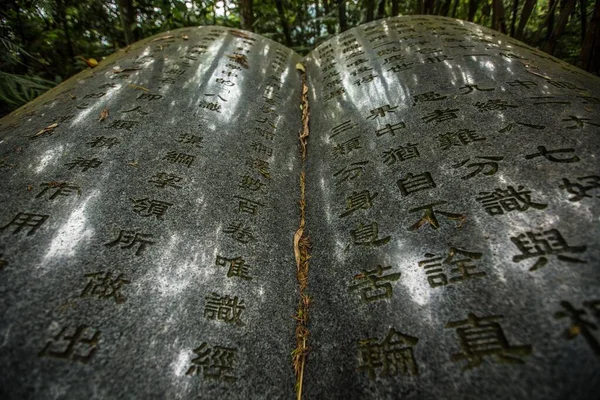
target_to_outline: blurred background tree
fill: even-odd
[[[189,26],[206,25],[220,25],[253,31],[286,45],[301,54],[305,54],[322,42],[343,31],[372,20],[398,15],[421,14],[435,14],[471,21],[500,31],[596,74],[600,74],[600,0],[309,0],[191,0],[3,0],[0,12],[0,36],[2,53],[0,57],[0,117],[15,109],[84,68],[91,62],[98,60],[133,42],[163,31]]]

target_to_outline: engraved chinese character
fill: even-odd
[[[71,170],[76,167],[78,167],[82,168],[82,172],[84,172],[92,168],[96,168],[102,164],[102,161],[98,160],[97,158],[89,159],[85,159],[81,157],[79,157],[76,159],[68,163],[64,164],[65,166],[69,166],[68,170]]]
[[[407,174],[406,177],[397,181],[397,184],[403,196],[406,196],[412,193],[423,190],[434,188],[436,187],[435,183],[432,178],[429,172],[425,172],[425,173],[414,175],[411,173]]]
[[[367,302],[377,301],[382,299],[391,298],[392,294],[392,284],[390,283],[399,279],[402,273],[394,273],[383,275],[383,272],[391,269],[391,266],[383,267],[379,265],[374,270],[364,270],[360,273],[354,276],[354,280],[359,281],[349,287],[349,291],[354,291],[359,290],[361,299]]]
[[[187,165],[188,169],[189,168],[195,159],[195,156],[182,153],[179,153],[175,151],[171,151],[166,154],[162,159],[171,163],[174,164],[179,163],[177,164],[182,164]]]
[[[255,238],[250,228],[241,223],[234,222],[229,224],[223,231],[224,233],[229,234],[237,241],[242,243],[246,243]]]
[[[553,156],[552,154],[568,153],[572,153],[576,150],[572,148],[551,150],[547,150],[545,146],[537,146],[539,153],[530,154],[525,156],[525,159],[531,159],[542,156],[548,160],[553,162],[564,163],[571,163],[580,161],[579,156],[575,155],[569,158],[558,158]]]
[[[380,246],[386,244],[390,241],[390,235],[383,238],[378,238],[378,223],[373,223],[366,225],[360,223],[356,229],[350,231],[353,240],[355,245],[376,246]]]
[[[173,204],[165,202],[156,200],[151,200],[147,198],[140,199],[136,200],[132,198],[130,199],[134,205],[134,212],[143,217],[147,217],[154,216],[158,219],[162,220],[165,214],[168,209]]]
[[[559,311],[554,314],[555,319],[569,318],[571,320],[571,324],[565,331],[565,336],[569,341],[581,334],[589,346],[596,355],[600,357],[600,344],[594,335],[591,331],[597,331],[599,326],[585,319],[586,312],[585,308],[577,309],[570,303],[566,301],[560,301],[563,311]],[[597,318],[600,316],[599,311],[600,300],[593,301],[587,301],[582,304],[592,309]]]
[[[242,257],[230,258],[226,258],[218,255],[215,262],[217,266],[228,266],[227,277],[238,277],[245,280],[251,280],[252,278],[249,274],[249,266]]]
[[[219,380],[227,382],[234,382],[237,378],[232,375],[234,366],[237,349],[228,347],[216,346],[210,349],[205,341],[198,347],[192,351],[198,356],[191,360],[192,366],[187,370],[186,375],[198,375],[202,371],[203,376],[207,378]]]
[[[240,326],[246,325],[241,320],[241,314],[246,308],[243,300],[239,300],[237,296],[232,298],[228,295],[222,296],[213,292],[211,296],[206,297],[206,302],[204,312],[204,317],[214,320],[223,321],[227,323],[234,323]]]
[[[241,180],[238,186],[244,188],[248,189],[252,191],[259,191],[266,185],[258,179],[255,179],[247,175],[241,177]]]
[[[111,248],[120,244],[121,244],[120,248],[130,249],[137,245],[137,247],[135,255],[137,256],[141,255],[148,245],[152,245],[157,242],[152,241],[153,235],[151,234],[146,234],[130,230],[120,230],[118,237],[113,241],[105,244],[105,246]]]
[[[238,211],[248,213],[254,215],[258,214],[258,207],[264,205],[260,203],[250,199],[239,196],[238,197],[237,195],[232,197],[239,199],[238,210]]]
[[[442,95],[432,91],[424,93],[413,96],[413,106],[414,106],[419,102],[425,102],[438,101],[443,100],[447,98],[447,96]]]
[[[546,256],[553,255],[557,255],[558,260],[574,263],[586,263],[586,261],[562,254],[565,253],[582,253],[586,250],[586,246],[569,246],[559,231],[554,229],[538,232],[526,232],[510,238],[522,254],[513,256],[513,261],[517,263],[530,258],[538,258],[529,270],[534,271],[546,265],[548,261]]]
[[[513,211],[525,211],[530,208],[541,209],[545,209],[547,204],[536,203],[531,200],[531,191],[526,189],[522,186],[518,186],[517,190],[513,186],[507,186],[507,189],[502,189],[498,188],[491,192],[479,192],[479,196],[475,200],[481,203],[489,215],[501,215]]]
[[[168,186],[176,188],[182,188],[177,183],[181,182],[183,178],[175,175],[164,172],[160,172],[152,176],[152,178],[147,182],[152,183],[157,187],[164,188]]]
[[[141,93],[137,98],[137,100],[146,100],[150,101],[157,100],[162,98],[162,95],[147,93]]]
[[[95,137],[92,141],[87,143],[88,144],[93,148],[98,147],[106,147],[110,149],[111,148],[116,145],[120,143],[117,139],[113,137],[109,137],[99,136],[100,137]]]
[[[376,132],[376,136],[378,137],[382,136],[386,134],[390,134],[391,136],[395,136],[395,132],[405,128],[406,126],[404,122],[398,122],[400,123],[392,124],[386,124],[384,128],[378,129]]]
[[[129,131],[129,130],[135,126],[138,122],[134,121],[129,121],[121,120],[115,122],[119,122],[113,126],[112,127],[116,129],[125,129]],[[129,110],[119,111],[122,113],[137,112],[142,115],[147,115],[150,113],[143,111],[141,106],[137,106]]]
[[[440,147],[445,150],[453,146],[463,146],[478,141],[482,141],[486,139],[479,136],[475,131],[467,129],[459,129],[459,130],[438,135],[440,143]]]
[[[12,234],[18,234],[21,230],[29,228],[27,235],[29,236],[34,234],[49,217],[48,215],[44,215],[27,213],[23,213],[19,212],[8,224],[0,228],[1,231],[12,226],[16,227]]]
[[[193,135],[189,134],[180,134],[179,139],[175,140],[178,142],[184,144],[188,144],[194,147],[201,148],[202,148],[202,145],[203,137]]]
[[[65,182],[50,182],[46,183],[43,183],[39,185],[44,188],[36,196],[36,198],[40,198],[50,189],[54,189],[54,193],[48,198],[52,200],[59,196],[68,196],[75,192],[75,193],[80,194],[80,187],[76,185]]]
[[[377,376],[382,377],[388,377],[398,375],[408,375],[419,376],[418,366],[415,360],[412,348],[417,344],[419,339],[402,333],[390,328],[386,338],[380,341],[376,338],[370,338],[359,341],[359,349],[361,358],[358,370],[367,372],[370,379],[374,380]]]
[[[382,117],[386,116],[387,113],[395,112],[394,110],[398,108],[398,106],[391,107],[389,104],[387,105],[370,110],[370,115],[366,118],[369,119],[374,119],[378,117]]]
[[[82,293],[81,293],[80,297],[89,297],[96,296],[99,298],[113,298],[117,304],[121,304],[125,302],[126,298],[121,292],[122,286],[131,282],[128,280],[123,278],[123,274],[120,274],[113,279],[111,271],[106,272],[102,271],[100,272],[92,273],[83,275],[90,280]]]
[[[586,197],[593,197],[587,192],[596,189],[600,189],[600,176],[591,175],[593,176],[588,176],[576,178],[580,183],[576,182],[571,182],[569,179],[565,178],[562,179],[562,183],[558,187],[565,190],[569,193],[575,195],[567,200],[576,202],[581,200]],[[600,195],[595,196],[600,198]]]
[[[135,121],[125,120],[114,120],[108,127],[108,129],[124,130],[131,131],[139,122]]]
[[[482,102],[477,102],[473,105],[481,112],[488,111],[499,110],[503,111],[509,108],[516,108],[519,106],[507,104],[509,103],[503,100],[497,99],[491,99],[484,103]]]
[[[458,227],[460,228],[466,220],[466,216],[461,214],[457,214],[443,211],[436,211],[433,207],[438,205],[445,204],[447,201],[441,201],[429,204],[424,206],[415,208],[409,210],[410,213],[415,212],[421,210],[426,210],[421,218],[421,219],[407,229],[413,231],[419,229],[422,225],[428,224],[434,229],[439,229],[440,226],[435,214],[437,213],[446,217],[450,220],[455,220],[459,221]]]
[[[497,172],[498,168],[498,163],[495,161],[502,161],[504,157],[498,156],[478,156],[477,159],[486,160],[490,160],[483,162],[473,162],[466,165],[471,159],[469,158],[451,167],[455,169],[465,166],[465,164],[467,168],[475,168],[472,172],[460,178],[463,179],[468,179],[473,177],[480,173],[484,175],[489,176],[493,175]]]
[[[459,118],[456,114],[460,109],[453,109],[447,108],[443,110],[435,110],[431,113],[421,118],[427,123],[432,122],[441,122]]]
[[[479,91],[493,91],[496,89],[492,88],[479,88],[478,85],[474,84],[466,84],[466,85],[458,89],[461,90],[466,89],[467,91],[463,93],[460,94],[463,95],[469,94],[476,90]]]
[[[340,219],[351,214],[360,209],[368,209],[372,207],[372,200],[378,196],[378,193],[374,193],[371,197],[369,190],[367,190],[360,192],[353,192],[346,200],[346,208],[345,212],[340,215]]]
[[[246,163],[248,166],[253,168],[256,170],[267,179],[271,179],[271,177],[269,168],[269,162],[259,159],[248,159]]]
[[[356,162],[352,163],[348,166],[334,173],[334,177],[340,177],[338,182],[335,183],[338,185],[348,180],[353,180],[361,175],[365,168],[365,166],[370,162],[366,161]]]
[[[273,152],[272,148],[266,146],[260,143],[254,142],[252,142],[251,147],[258,153],[264,156],[265,157],[271,157]]]
[[[531,354],[532,348],[530,345],[523,345],[513,346],[509,344],[507,339],[500,324],[496,321],[504,317],[501,315],[497,315],[482,317],[478,317],[473,313],[469,313],[467,320],[452,321],[446,324],[445,328],[456,328],[456,333],[459,339],[462,352],[451,355],[451,361],[456,362],[464,360],[468,361],[463,370],[471,369],[480,365],[486,356],[495,356],[496,361],[501,363],[520,364],[525,364],[521,357]]]
[[[567,129],[578,129],[582,128],[586,125],[591,125],[596,127],[600,127],[600,124],[596,123],[590,122],[590,118],[583,118],[574,116],[570,115],[572,116],[567,116],[569,117],[561,120],[564,121],[571,121],[575,123],[574,125],[568,126],[567,125]]]
[[[212,111],[214,111],[220,113],[221,108],[221,104],[219,104],[215,102],[209,102],[205,100],[201,100],[199,106],[200,108],[205,109]]]
[[[351,120],[347,120],[331,129],[331,136],[328,138],[330,139],[348,130],[350,130],[358,126],[357,124],[352,122]]]
[[[384,164],[391,165],[397,162],[402,161],[413,158],[416,158],[420,156],[417,148],[417,144],[408,143],[404,146],[400,146],[395,149],[391,148],[390,150],[384,152]]]
[[[529,89],[537,86],[537,83],[536,83],[532,81],[526,81],[517,80],[513,81],[507,82],[508,85],[512,87],[522,87],[526,89]]]
[[[354,150],[362,148],[359,141],[359,137],[357,136],[335,146],[333,150],[334,157],[335,156],[342,155],[344,155],[348,154]]]
[[[450,283],[461,282],[468,279],[479,278],[485,276],[485,272],[471,272],[478,267],[473,264],[473,260],[478,260],[482,257],[482,253],[472,252],[451,247],[446,258],[429,253],[424,254],[425,259],[418,262],[419,267],[423,267],[425,271],[429,285],[433,288],[448,285],[448,280],[447,275],[444,271],[443,266],[450,266],[450,274],[456,274],[449,279]],[[458,259],[453,259],[459,254]]]
[[[51,357],[65,359],[84,363],[88,363],[97,350],[100,334],[98,330],[85,325],[81,325],[77,327],[65,327],[56,335],[50,340],[39,354],[40,357]]]

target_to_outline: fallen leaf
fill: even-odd
[[[235,36],[242,38],[248,39],[252,37],[248,34],[244,32],[236,30],[231,30],[230,33]]]
[[[32,185],[28,185],[27,188],[28,191],[30,191],[34,188],[33,187]]]
[[[54,123],[54,124],[48,126],[42,129],[34,135],[33,136],[33,137],[37,137],[53,130],[58,126],[58,123]]]
[[[132,166],[137,168],[138,166],[138,162],[134,160],[129,162],[128,161],[127,165]]]
[[[305,73],[306,71],[305,66],[301,63],[297,63],[296,65],[296,69],[301,71]]]
[[[98,65],[98,61],[96,59],[92,58],[87,59],[81,56],[79,56],[90,68],[94,68]]]
[[[188,35],[184,34],[182,34],[181,37],[183,40],[187,40],[189,39]]]
[[[146,88],[138,85],[133,84],[129,84],[128,86],[135,89],[142,90],[148,92],[149,92],[149,89]]]
[[[247,57],[245,55],[235,54],[237,55],[232,55],[228,56],[228,58],[237,63],[241,65],[245,68],[249,68],[248,63]]]
[[[109,116],[109,112],[106,108],[101,111],[99,120],[98,121],[100,122],[107,118]]]
[[[140,68],[129,68],[121,69],[117,67],[113,69],[113,73],[116,74],[128,72],[131,72],[140,70]]]
[[[152,42],[156,42],[157,41],[169,39],[174,37],[174,35],[169,35],[167,36],[166,36],[154,39],[153,41],[152,39]]]

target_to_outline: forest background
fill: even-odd
[[[239,28],[255,32],[281,43],[301,54],[306,54],[322,42],[341,32],[369,21],[397,15],[424,14],[442,15],[474,22],[507,34],[595,74],[600,74],[600,0],[324,0],[108,0],[2,0],[0,11],[0,117],[21,106],[81,70],[94,66],[95,62],[123,47],[143,38],[169,30],[188,26],[217,25]]]

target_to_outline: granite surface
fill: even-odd
[[[294,378],[290,353],[294,346],[296,290],[292,238],[298,223],[298,147],[300,81],[295,66],[300,57],[287,48],[259,36],[220,27],[202,27],[172,31],[139,42],[102,61],[96,69],[85,71],[0,121],[0,371],[0,399],[78,399],[291,398],[294,394]]]
[[[307,398],[498,399],[593,399],[600,393],[600,224],[600,79],[494,31],[446,17],[398,17],[357,27],[319,46],[306,60],[312,106],[307,171],[307,222],[313,245],[308,288],[312,298],[310,352],[303,386]]]

